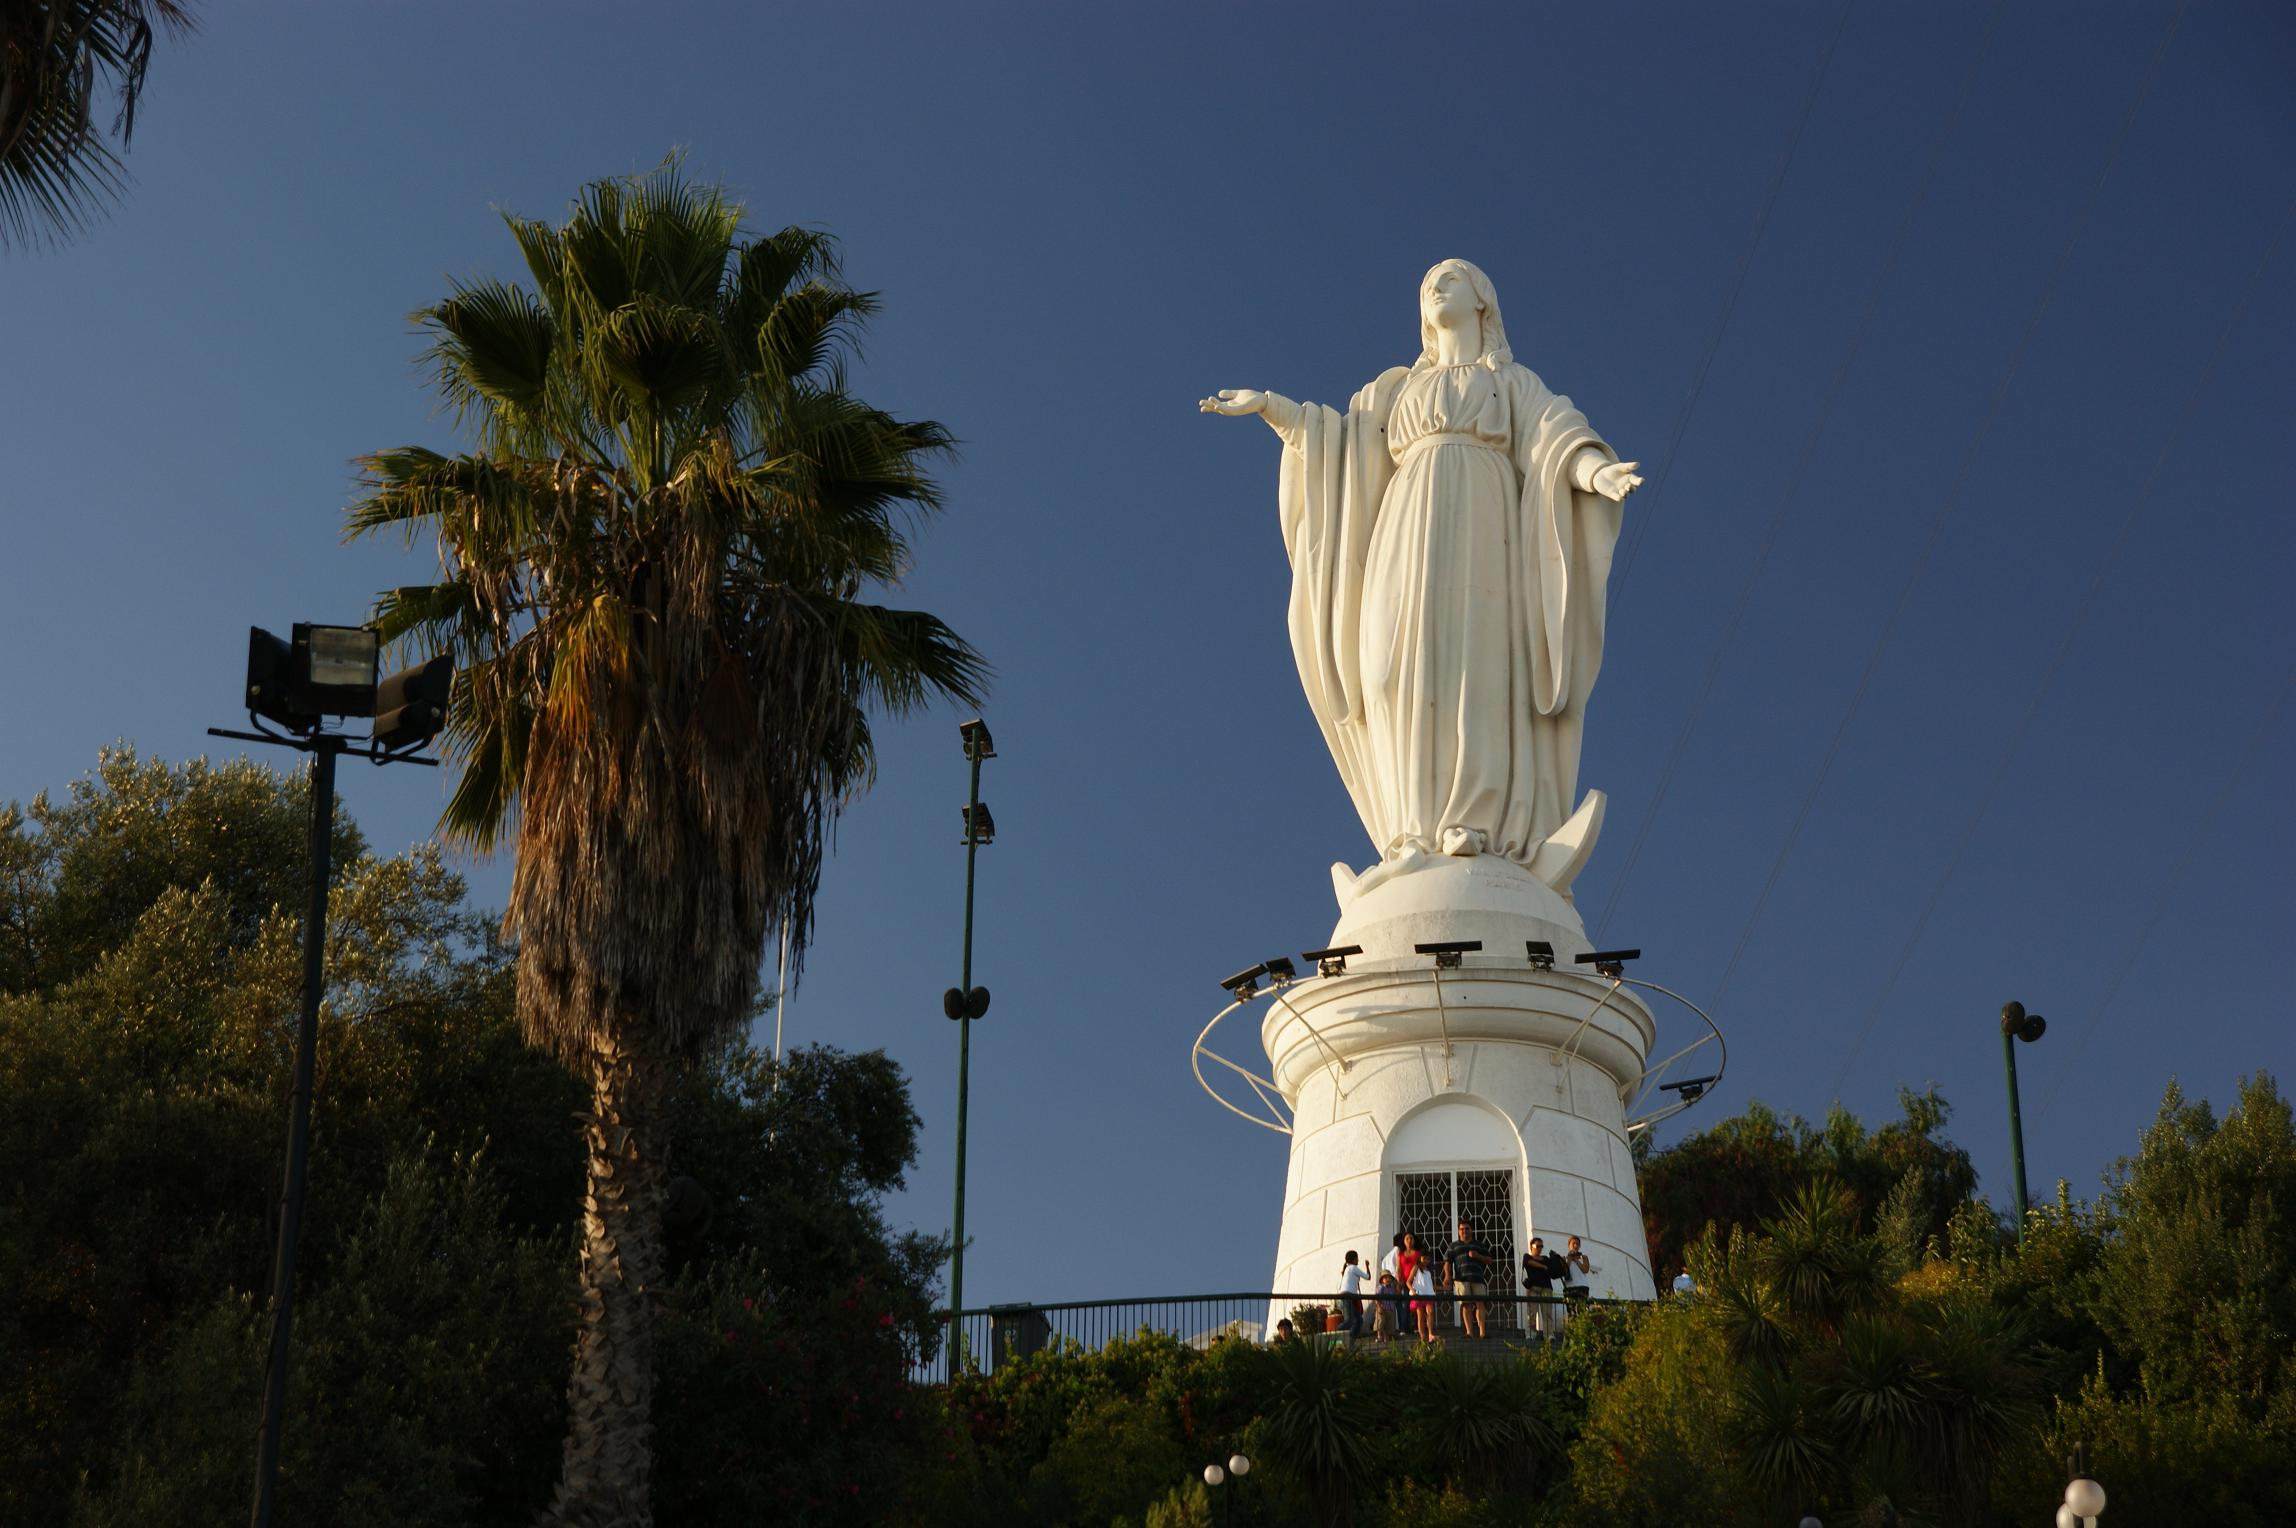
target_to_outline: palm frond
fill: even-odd
[[[716,188],[689,184],[675,159],[651,174],[592,183],[557,225],[507,217],[528,283],[462,282],[424,315],[437,382],[480,445],[464,456],[410,448],[363,458],[364,492],[346,514],[350,534],[435,532],[443,577],[384,594],[377,618],[394,643],[446,647],[461,669],[444,746],[462,767],[443,827],[484,847],[516,828],[520,850],[508,921],[521,939],[520,1013],[531,1037],[571,1057],[643,1038],[682,1054],[746,1018],[766,928],[786,918],[800,972],[830,827],[873,767],[872,712],[905,712],[944,694],[977,705],[989,679],[982,659],[937,617],[860,602],[863,588],[895,584],[909,566],[908,523],[942,503],[928,466],[953,443],[938,424],[897,419],[842,392],[840,367],[875,299],[841,286],[831,239],[799,228],[743,242],[740,208]],[[756,342],[780,314],[771,356]]]
[[[116,99],[111,128],[123,148],[131,140],[155,38],[155,24],[179,35],[194,30],[194,20],[180,0],[26,0],[0,8],[0,242],[24,242],[81,229],[125,187],[125,171],[117,152],[97,134],[93,113],[100,82]]]
[[[437,332],[438,339],[427,355],[459,420],[492,408],[509,412],[513,422],[527,422],[546,400],[556,328],[548,307],[529,290],[494,281],[455,285],[448,299],[416,315],[418,321]]]

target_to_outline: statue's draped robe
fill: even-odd
[[[1525,367],[1487,362],[1391,369],[1355,395],[1345,414],[1311,403],[1287,426],[1279,489],[1282,530],[1294,573],[1288,625],[1304,689],[1363,824],[1385,860],[1424,852],[1492,852],[1524,865],[1572,811],[1585,701],[1601,663],[1606,579],[1620,526],[1620,505],[1571,484],[1572,462],[1589,445],[1615,459],[1581,414]]]

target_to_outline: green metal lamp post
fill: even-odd
[[[2040,1015],[2028,1013],[2020,1002],[2013,1000],[2003,1006],[2000,1016],[2000,1028],[2003,1039],[2013,1171],[2012,1190],[2019,1239],[2025,1236],[2028,1201],[2019,1094],[2014,1046],[2019,1041],[2030,1043],[2039,1039],[2045,1030],[2046,1022]]]
[[[996,756],[990,732],[978,718],[960,724],[965,756],[970,764],[970,789],[963,817],[967,852],[961,985],[943,993],[944,1014],[961,1026],[956,1143],[956,1165],[949,1304],[952,1323],[963,1308],[963,1271],[965,1240],[966,1128],[969,1081],[969,1025],[988,1011],[990,996],[986,987],[975,987],[971,981],[975,867],[978,847],[994,841],[994,819],[980,799],[981,762]]]

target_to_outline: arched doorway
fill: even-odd
[[[1524,1162],[1521,1140],[1512,1123],[1496,1109],[1471,1095],[1451,1094],[1429,1102],[1403,1119],[1388,1138],[1383,1161],[1385,1222],[1399,1232],[1407,1231],[1437,1256],[1453,1240],[1457,1223],[1464,1218],[1495,1255],[1491,1293],[1513,1295],[1518,1286],[1516,1226],[1524,1222],[1520,1193]],[[1493,1328],[1516,1326],[1517,1310],[1503,1305],[1492,1311]]]

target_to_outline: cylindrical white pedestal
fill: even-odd
[[[1588,947],[1569,902],[1511,865],[1487,857],[1455,861],[1392,878],[1352,902],[1332,942],[1365,946],[1341,975],[1300,982],[1258,1000],[1271,1077],[1295,1117],[1273,1288],[1291,1295],[1338,1291],[1344,1252],[1353,1249],[1374,1274],[1396,1231],[1416,1219],[1424,1242],[1433,1216],[1446,1243],[1461,1212],[1501,1251],[1516,1289],[1522,1252],[1535,1233],[1555,1252],[1575,1233],[1593,1263],[1592,1294],[1655,1298],[1624,1111],[1656,1038],[1651,1013],[1630,993],[1570,962]],[[1481,939],[1456,969],[1439,969],[1414,943]],[[1558,968],[1533,970],[1525,941],[1551,943]]]

